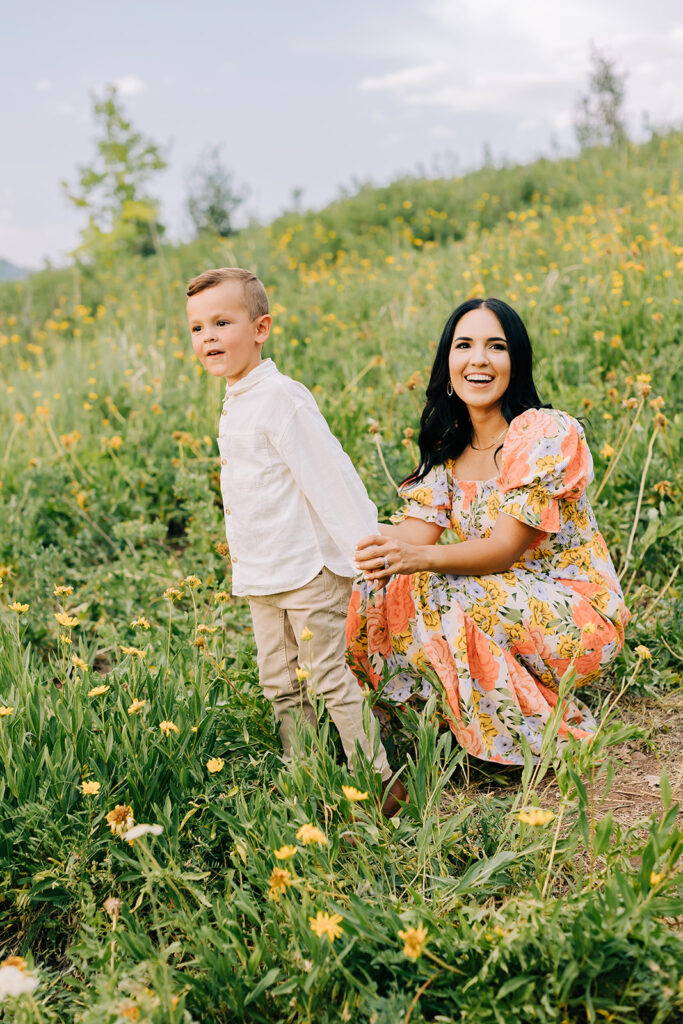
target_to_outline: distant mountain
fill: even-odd
[[[33,272],[30,268],[19,267],[4,259],[0,259],[0,280],[19,280],[24,278]]]

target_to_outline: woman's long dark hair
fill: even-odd
[[[466,313],[479,308],[491,310],[501,324],[507,342],[511,365],[510,383],[502,398],[501,412],[508,423],[519,414],[530,408],[551,408],[549,404],[542,403],[533,381],[532,366],[533,359],[531,343],[524,323],[514,309],[502,300],[494,298],[472,298],[457,307],[446,322],[436,353],[426,394],[427,400],[422,414],[418,443],[420,451],[420,465],[402,483],[419,482],[433,466],[458,457],[473,438],[472,425],[466,404],[454,392],[450,397],[445,389],[450,380],[449,357],[456,326]]]

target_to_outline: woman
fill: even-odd
[[[458,307],[447,321],[435,356],[419,433],[420,465],[399,489],[406,504],[379,535],[363,539],[357,550],[357,563],[365,578],[354,587],[347,623],[347,660],[361,683],[384,684],[383,698],[399,703],[440,690],[452,730],[469,755],[504,764],[523,764],[523,736],[535,756],[539,756],[544,726],[557,702],[560,679],[570,669],[576,686],[592,681],[614,658],[622,646],[628,614],[614,568],[585,493],[592,478],[592,462],[581,425],[570,416],[541,403],[532,378],[532,351],[526,328],[513,308],[494,298],[469,300]],[[588,738],[597,728],[593,716],[581,701],[569,699],[557,735]],[[458,542],[436,545],[445,529],[455,531]]]

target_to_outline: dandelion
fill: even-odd
[[[137,839],[149,834],[157,836],[163,834],[163,826],[156,824],[146,824],[142,823],[129,828],[123,835],[123,839],[130,843]]]
[[[313,639],[313,634],[311,630],[307,627],[305,627],[302,632],[300,638],[302,642],[309,641]]]
[[[287,868],[274,867],[269,880],[269,898],[279,902],[280,894],[285,892],[292,883],[291,874]]]
[[[518,820],[523,823],[532,826],[544,826],[554,819],[555,815],[551,810],[545,810],[535,807],[530,807],[520,810],[517,816]]]
[[[635,654],[640,658],[644,660],[651,660],[652,656],[651,652],[649,648],[643,645],[637,645],[635,648]]]
[[[147,652],[139,648],[126,646],[122,645],[121,648],[122,653],[143,660],[146,656]]]
[[[83,795],[98,795],[101,788],[101,783],[97,781],[92,780],[90,781],[83,781],[81,785],[81,791]]]
[[[340,925],[343,919],[341,915],[336,913],[331,915],[320,911],[319,910],[315,918],[309,916],[309,925],[312,931],[321,939],[325,934],[332,943],[343,934],[343,930]]]
[[[132,715],[142,710],[145,706],[146,702],[144,700],[136,699],[128,706],[127,711],[128,715]]]
[[[296,834],[297,839],[307,845],[314,843],[322,846],[328,843],[327,837],[318,827],[310,823],[306,823],[299,828]]]
[[[131,622],[131,628],[142,628],[146,630],[150,630],[150,624],[148,620],[143,616],[135,619]]]
[[[107,813],[106,818],[107,823],[110,827],[112,834],[121,836],[127,831],[133,827],[134,821],[133,810],[131,806],[119,804],[111,811]]]
[[[27,969],[26,962],[20,957],[9,957],[0,964],[0,1002],[8,997],[15,998],[21,995],[32,993],[38,985],[38,981]]]
[[[26,613],[29,609],[29,604],[24,604],[15,601],[8,606],[10,610],[14,611],[20,614]]]
[[[369,792],[361,791],[352,786],[346,785],[342,785],[342,792],[347,799],[354,802],[358,802],[366,800],[369,798]]]
[[[55,596],[70,596],[73,592],[73,586],[59,585],[55,587],[53,592]]]
[[[300,682],[304,681],[308,678],[309,674],[308,670],[304,668],[297,667],[295,673],[297,678]]]
[[[212,758],[208,759],[206,766],[209,773],[214,774],[219,773],[223,768],[225,763],[223,759],[219,757],[220,758]]]
[[[398,931],[399,938],[403,940],[404,944],[403,953],[415,962],[422,953],[422,949],[429,933],[420,922],[417,928],[409,927],[405,930]]]
[[[14,713],[14,707],[6,706],[0,706],[0,717],[8,717]]]
[[[290,844],[287,844],[273,851],[274,855],[277,860],[284,860],[289,859],[295,855],[298,851],[298,848]]]
[[[102,684],[95,687],[88,691],[88,697],[96,697],[102,695],[107,692],[110,688],[110,686],[106,684]]]
[[[172,721],[165,720],[159,723],[159,728],[166,737],[172,732],[177,733],[179,732],[178,726]]]
[[[73,654],[71,657],[71,660],[75,667],[79,668],[82,671],[87,671],[88,667],[87,663],[77,655]]]
[[[59,612],[54,615],[58,623],[58,624],[65,628],[71,628],[77,626],[79,621],[77,617],[68,615],[67,613]]]

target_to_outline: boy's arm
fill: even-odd
[[[377,532],[377,511],[353,465],[317,407],[313,398],[309,396],[310,401],[298,403],[282,431],[273,437],[273,442],[281,457],[289,468],[297,484],[348,562],[351,569],[356,573],[355,551],[357,543],[363,538]]]

